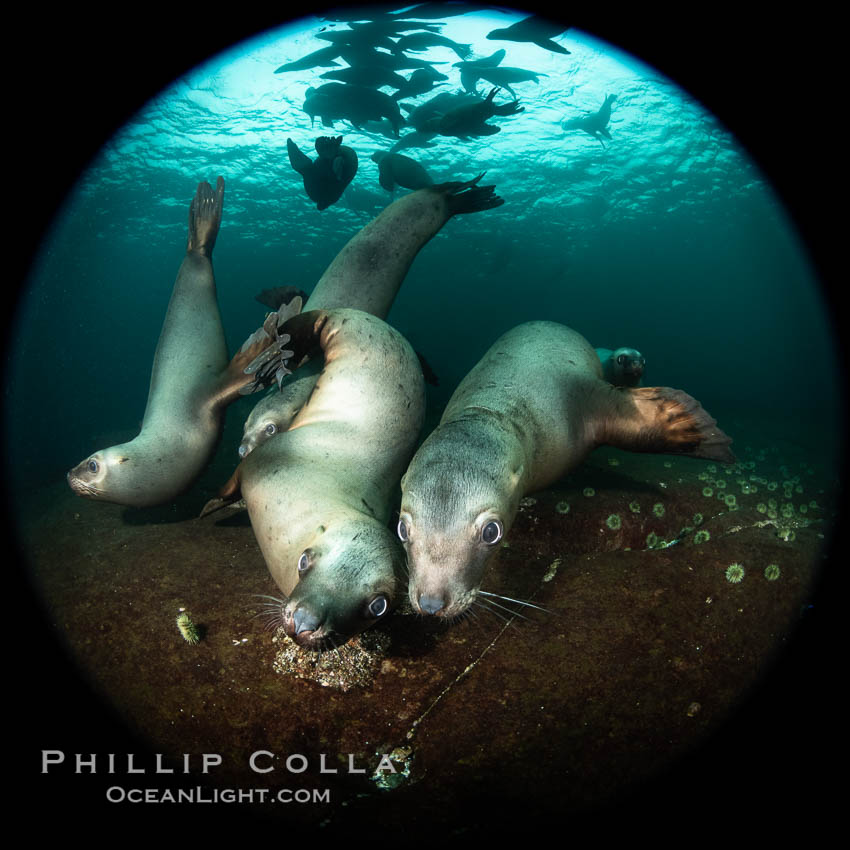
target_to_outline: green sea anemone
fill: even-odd
[[[767,566],[764,571],[764,575],[767,580],[773,581],[779,578],[780,574],[780,567],[774,563]]]
[[[634,513],[640,513],[640,504],[636,501],[632,501],[629,505],[630,511]]]
[[[709,531],[705,529],[700,529],[694,536],[694,544],[700,544],[706,542],[710,539],[710,535]]]
[[[713,496],[713,489],[710,487],[705,487],[702,491],[703,496],[708,497],[709,497]]]
[[[776,532],[777,536],[782,540],[786,542],[790,542],[796,539],[796,535],[793,529],[786,529],[780,529]]]
[[[756,510],[760,513],[764,514],[767,510],[767,508],[766,504],[762,503],[758,503],[756,506]]]
[[[611,514],[606,521],[606,525],[612,530],[618,530],[621,526],[621,519],[619,514]]]
[[[665,506],[661,503],[657,503],[653,505],[653,514],[657,517],[662,518],[665,514]]]
[[[693,515],[693,520],[692,520],[695,525],[701,525],[704,519],[702,514],[701,513],[697,513]]]
[[[737,502],[736,497],[734,493],[730,493],[725,495],[724,500],[726,504],[729,508],[733,508],[737,507]]]
[[[650,532],[646,538],[646,542],[647,548],[655,548],[658,543],[659,538],[655,532]]]
[[[190,615],[186,611],[182,611],[176,618],[176,625],[182,636],[187,643],[194,645],[198,643],[200,638],[197,628],[191,619]]]
[[[556,504],[555,508],[558,513],[565,514],[570,511],[570,504],[565,501],[561,501]]]
[[[591,497],[595,496],[595,489],[591,487],[586,487],[582,492],[585,497]]]
[[[733,563],[726,570],[725,575],[727,580],[732,583],[739,583],[743,580],[745,573],[743,566],[738,563]]]

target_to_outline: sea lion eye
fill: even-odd
[[[276,433],[277,429],[274,423],[269,423],[265,429],[265,435],[271,436]]]
[[[99,470],[99,466],[96,460],[90,459],[88,462],[87,467],[90,472],[95,473]]]
[[[488,545],[492,545],[496,543],[501,539],[503,531],[502,524],[497,520],[492,520],[483,527],[481,534],[481,538],[484,543]]]
[[[399,537],[402,542],[408,542],[408,531],[407,526],[404,520],[400,518],[397,528],[397,532]]]
[[[388,601],[386,597],[382,595],[378,595],[368,606],[367,611],[370,617],[378,618],[384,615],[388,609]]]
[[[310,567],[310,558],[306,549],[301,555],[299,559],[297,567],[299,575],[302,575],[308,571]]]
[[[622,354],[617,357],[617,362],[620,366],[621,365],[625,364],[626,360],[626,356]]]

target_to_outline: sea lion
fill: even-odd
[[[443,85],[443,81],[448,80],[448,76],[430,68],[415,69],[391,97],[397,101],[402,98],[418,96],[432,91],[435,87]]]
[[[302,176],[305,190],[309,198],[316,202],[317,210],[324,210],[338,200],[357,172],[358,160],[356,153],[352,148],[342,145],[342,136],[335,137],[318,137],[314,144],[319,157],[312,162],[289,137],[286,141],[289,160],[293,169]]]
[[[356,309],[314,310],[291,319],[282,328],[293,364],[306,355],[317,341],[324,355],[324,366],[308,402],[297,413],[288,430],[256,447],[239,465],[229,487],[232,499],[241,490],[259,546],[275,582],[286,597],[276,611],[287,634],[303,646],[318,649],[336,645],[375,623],[396,604],[403,574],[404,552],[387,524],[400,477],[413,452],[424,417],[424,385],[417,357],[403,336],[380,319]],[[253,372],[261,385],[279,361],[261,358],[262,366]]]
[[[730,440],[694,398],[679,390],[663,387],[635,389],[617,388],[603,380],[600,360],[591,346],[578,332],[558,323],[539,321],[520,325],[500,337],[457,388],[436,428],[419,448],[402,480],[402,497],[398,533],[406,549],[409,567],[409,596],[415,611],[451,619],[460,615],[476,600],[485,566],[511,527],[522,496],[550,485],[580,463],[593,448],[604,443],[632,451],[673,453],[731,463]]]
[[[537,72],[515,67],[499,66],[475,65],[468,67],[470,63],[459,62],[452,67],[461,67],[461,83],[468,92],[477,93],[477,79],[483,79],[495,86],[505,88],[512,96],[516,97],[516,93],[510,84],[531,81],[535,83],[539,83],[538,76],[549,76],[542,72]]]
[[[320,279],[307,302],[308,308],[353,307],[380,317],[386,316],[413,260],[421,249],[452,216],[496,208],[505,201],[494,193],[495,186],[477,186],[484,173],[469,181],[437,184],[403,196],[388,206],[377,217],[358,232],[342,249]]]
[[[645,359],[641,353],[633,348],[622,347],[612,351],[604,348],[596,348],[595,350],[601,362],[604,379],[615,386],[628,387],[639,387],[645,370]]]
[[[385,190],[392,192],[396,185],[405,188],[416,190],[430,186],[434,182],[423,166],[411,158],[400,154],[383,151],[377,151],[371,155],[371,159],[379,165],[379,183]]]
[[[569,27],[541,16],[531,15],[507,27],[492,30],[485,36],[489,40],[509,40],[517,42],[528,42],[550,51],[567,55],[571,52],[551,39],[566,31]]]
[[[252,380],[242,371],[273,339],[267,334],[256,333],[228,364],[228,355],[216,295],[211,256],[221,222],[225,181],[219,176],[215,192],[206,181],[200,183],[190,206],[187,250],[177,276],[154,357],[149,393],[140,434],[133,441],[97,451],[67,473],[68,485],[81,496],[131,506],[151,506],[172,500],[189,487],[206,465],[219,440],[226,406],[241,396],[241,390]]]
[[[429,129],[434,129],[441,135],[463,138],[492,135],[499,132],[501,128],[497,126],[484,123],[491,117],[495,115],[506,116],[514,115],[524,111],[524,107],[520,106],[516,100],[505,104],[495,105],[494,100],[495,94],[499,91],[499,87],[493,87],[485,99],[471,104],[457,107],[447,112],[439,118],[432,119]]]
[[[574,129],[580,129],[597,139],[604,148],[605,146],[602,137],[611,140],[611,135],[607,128],[610,119],[613,102],[617,99],[617,95],[607,95],[603,104],[597,112],[587,114],[564,122],[563,128],[567,130]]]
[[[244,424],[243,437],[238,449],[239,457],[244,458],[260,443],[287,430],[297,414],[310,397],[323,364],[320,360],[313,360],[300,368],[280,387],[275,387],[259,402],[255,405]]]
[[[345,245],[320,279],[306,303],[306,309],[330,309],[338,307],[352,307],[385,319],[412,262],[422,248],[452,216],[491,209],[505,203],[494,191],[494,186],[478,186],[483,174],[470,181],[438,184],[403,196],[388,206]],[[279,433],[305,399],[309,377],[298,378],[299,387],[290,394],[287,389],[276,397],[274,393],[260,402],[261,407],[247,419],[239,452],[243,458],[260,443]]]
[[[391,49],[398,54],[406,50],[416,52],[425,51],[433,47],[446,47],[454,51],[461,60],[466,59],[472,52],[470,44],[458,43],[447,37],[431,32],[418,32],[400,37]]]
[[[380,121],[383,117],[389,120],[395,137],[399,137],[399,128],[404,122],[396,102],[388,95],[376,89],[361,85],[337,83],[328,83],[316,88],[307,88],[303,109],[311,118],[311,124],[317,115],[321,118],[324,126],[333,126],[334,120],[345,119],[358,129],[368,121]]]

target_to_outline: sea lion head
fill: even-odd
[[[145,506],[159,501],[159,488],[150,486],[152,476],[156,476],[156,470],[146,466],[146,476],[139,477],[139,460],[132,443],[125,443],[96,452],[78,464],[67,473],[66,477],[70,486],[78,495],[96,500],[136,506]]]
[[[642,378],[645,368],[645,359],[640,352],[632,348],[621,347],[614,351],[611,356],[612,367],[615,380],[612,382],[619,386],[636,387]]]
[[[375,520],[360,517],[331,520],[319,527],[307,546],[297,556],[298,580],[282,612],[282,623],[287,634],[304,648],[322,649],[337,646],[373,625],[388,614],[396,604],[404,566],[404,554],[389,530]]]
[[[276,404],[279,392],[276,387],[254,407],[245,422],[243,430],[243,437],[238,449],[239,457],[244,459],[259,445],[288,427],[289,421],[288,411],[284,411],[283,416]],[[281,420],[287,418],[286,423]]]
[[[402,500],[397,531],[406,552],[409,571],[409,597],[415,612],[453,619],[464,613],[474,602],[487,566],[513,523],[521,496],[519,484],[523,468],[501,452],[498,442],[467,430],[463,422],[450,423],[453,433],[447,435],[447,425],[440,426],[420,448],[402,481]],[[475,459],[475,455],[491,458],[487,463]]]

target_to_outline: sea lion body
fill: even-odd
[[[634,348],[622,347],[615,350],[600,348],[595,349],[601,363],[604,379],[615,386],[628,387],[640,387],[645,369],[645,359],[641,353]]]
[[[493,29],[485,37],[490,40],[508,40],[518,42],[528,42],[550,51],[567,55],[571,52],[553,40],[554,36],[562,34],[568,27],[541,16],[531,15],[505,28]]]
[[[601,363],[593,347],[576,331],[554,322],[524,323],[503,335],[463,380],[449,402],[437,428],[421,445],[403,478],[399,534],[407,552],[410,575],[409,595],[415,611],[451,618],[462,614],[475,600],[487,562],[510,529],[523,495],[546,487],[580,464],[592,449],[604,442],[627,450],[666,452],[730,461],[729,439],[694,399],[683,392],[666,388],[622,389],[603,380]]]
[[[469,213],[494,207],[503,203],[490,186],[477,186],[478,179],[462,183],[446,183],[429,187],[403,196],[388,206],[345,245],[317,283],[306,304],[307,310],[349,307],[369,313],[382,319],[386,317],[411,264],[421,249],[453,215]],[[252,413],[245,425],[240,454],[243,458],[259,443],[279,433],[284,423],[291,420],[292,411],[303,402],[309,378],[297,379],[297,373],[291,380],[299,380],[295,396],[288,396],[286,389],[277,397],[272,394],[259,403],[263,406],[256,416]],[[276,427],[270,435],[266,429],[270,423]]]
[[[269,340],[256,339],[252,347],[240,352],[229,362],[217,300],[211,257],[221,218],[225,182],[219,176],[215,192],[206,181],[200,184],[190,207],[188,247],[177,276],[155,352],[148,397],[140,434],[134,440],[94,453],[67,473],[67,479],[74,492],[89,498],[137,507],[150,506],[170,501],[187,489],[206,466],[219,441],[226,406],[239,397],[239,390],[247,380],[241,369]]]
[[[324,210],[338,200],[357,172],[358,160],[356,153],[352,148],[341,144],[343,137],[318,137],[314,144],[319,157],[312,162],[289,137],[286,141],[289,160],[293,169],[302,176],[305,190],[309,198],[316,202],[317,209]]]
[[[401,154],[382,151],[378,151],[372,154],[371,159],[378,164],[380,185],[387,191],[392,192],[397,185],[403,188],[417,190],[433,185],[433,180],[422,165],[411,158]]]
[[[316,336],[324,354],[324,366],[308,402],[301,408],[286,431],[256,447],[241,463],[236,473],[258,543],[273,578],[287,598],[281,608],[281,621],[290,636],[303,645],[318,648],[342,641],[371,625],[395,604],[404,556],[397,540],[387,525],[400,478],[414,449],[424,417],[424,384],[416,355],[401,335],[377,317],[353,309],[308,312],[287,323],[283,330],[292,332],[299,350],[297,327]]]
[[[383,117],[389,120],[393,128],[393,134],[398,138],[400,126],[404,123],[397,103],[388,95],[376,89],[356,84],[329,83],[316,88],[307,88],[303,110],[314,120],[317,115],[321,118],[324,126],[332,126],[335,119],[345,119],[358,128],[370,120],[380,121]]]
[[[603,104],[597,112],[592,113],[566,121],[563,125],[564,129],[580,129],[597,139],[604,148],[603,138],[610,140],[611,136],[607,126],[610,120],[612,106],[617,97],[616,95],[607,95]]]
[[[474,103],[457,107],[445,113],[438,119],[433,119],[430,127],[437,130],[442,135],[463,138],[492,135],[500,131],[500,127],[486,123],[487,119],[495,115],[505,116],[515,114],[524,111],[524,107],[519,106],[516,100],[506,104],[495,105],[494,98],[499,89],[494,86],[485,99]]]

